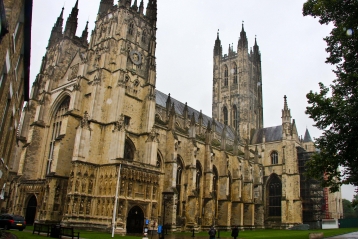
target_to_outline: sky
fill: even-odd
[[[227,54],[229,46],[233,44],[236,51],[238,41],[243,24],[248,39],[249,47],[254,45],[255,36],[261,53],[264,118],[264,127],[276,126],[281,124],[281,113],[284,103],[283,95],[286,95],[292,118],[295,119],[299,135],[303,136],[307,127],[313,139],[320,136],[321,132],[313,126],[314,122],[305,113],[307,105],[306,94],[311,91],[315,92],[319,90],[318,83],[322,82],[327,86],[336,78],[332,71],[335,67],[324,63],[328,54],[325,50],[326,42],[322,39],[330,34],[332,26],[320,25],[317,19],[302,15],[302,7],[305,0],[158,0],[157,45],[157,89],[165,93],[197,110],[201,110],[204,114],[211,116],[212,105],[213,57],[213,49],[218,30],[223,49],[223,54]],[[51,30],[64,6],[64,26],[76,0],[33,0],[32,42],[31,63],[30,75],[32,83],[39,71],[42,57],[44,56]],[[89,21],[89,41],[95,22],[100,0],[79,0],[79,8],[77,36],[81,35],[87,21]],[[342,197],[352,201],[354,193],[354,187],[345,185],[342,189]],[[144,0],[145,6],[148,0]]]

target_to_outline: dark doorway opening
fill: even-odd
[[[32,225],[34,222],[36,213],[37,203],[36,197],[33,194],[29,200],[27,205],[25,218],[27,225]]]
[[[144,214],[142,210],[139,206],[135,206],[130,210],[128,214],[127,221],[126,225],[127,233],[143,233],[144,218]]]

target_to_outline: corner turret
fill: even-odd
[[[141,16],[142,15],[144,14],[144,5],[143,0],[141,0],[139,8],[139,12]]]
[[[60,15],[57,19],[57,20],[52,29],[51,34],[49,39],[48,48],[53,46],[57,43],[59,39],[61,39],[63,35],[62,36],[63,20],[63,13],[64,9],[63,7]]]
[[[219,31],[218,29],[217,35],[217,39],[215,40],[214,51],[214,56],[221,56],[222,54],[222,49],[221,40],[219,38]]]
[[[109,9],[110,10],[113,6],[114,4],[113,0],[101,0],[98,12],[99,16],[100,15],[107,13]]]
[[[77,0],[75,5],[72,9],[71,13],[68,18],[66,24],[64,34],[65,37],[74,38],[76,33],[78,22],[78,17],[77,19],[78,13],[78,0]]]
[[[81,40],[83,43],[83,44],[87,44],[88,32],[88,24],[89,22],[87,21],[85,28],[82,33]]]
[[[157,17],[157,0],[149,0],[147,5],[146,12],[146,17],[149,18],[152,22],[154,26],[156,25]]]
[[[259,46],[257,44],[257,40],[255,35],[255,43],[253,47],[253,57],[254,63],[258,63],[261,62],[261,54],[260,56]]]
[[[240,33],[240,37],[238,43],[238,49],[248,49],[248,42],[245,30],[244,29],[244,24],[242,24],[242,29]]]
[[[131,8],[135,11],[139,11],[138,10],[137,0],[135,0]]]
[[[303,139],[301,140],[301,144],[302,148],[303,148],[308,152],[314,152],[315,150],[315,146],[313,141],[307,128],[306,129],[305,134]]]

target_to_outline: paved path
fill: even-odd
[[[337,236],[331,237],[328,238],[333,239],[358,239],[358,232],[354,232],[350,233]]]

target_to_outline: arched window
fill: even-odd
[[[50,141],[50,146],[46,171],[46,174],[49,174],[51,171],[51,167],[53,159],[54,150],[56,138],[60,135],[61,132],[62,120],[65,114],[68,110],[70,102],[70,98],[71,97],[67,96],[63,100],[61,104],[57,109],[54,115],[52,122],[52,130],[51,128],[52,133]]]
[[[178,203],[176,213],[176,215],[180,216],[181,196],[181,189],[182,183],[181,185],[182,179],[182,175],[184,167],[182,163],[181,157],[178,154],[177,159],[177,168],[176,185],[177,193]]]
[[[124,152],[124,159],[127,160],[133,161],[134,157],[135,148],[134,145],[131,140],[127,139],[126,139],[125,143]]]
[[[228,111],[226,107],[223,108],[224,123],[226,125],[228,125]]]
[[[196,164],[196,190],[198,194],[200,193],[200,189],[201,181],[202,174],[201,165],[199,161],[197,161]]]
[[[281,216],[281,205],[282,189],[282,185],[280,180],[277,175],[272,175],[270,181],[268,185],[268,215],[271,216]]]
[[[218,172],[216,167],[214,165],[213,168],[213,182],[212,189],[214,201],[215,206],[214,207],[214,219],[217,219],[218,211],[218,180]]]
[[[277,151],[273,151],[270,156],[271,156],[271,164],[278,164],[278,155]]]
[[[224,69],[224,86],[228,86],[228,68],[225,64]]]
[[[233,107],[233,125],[235,130],[239,129],[238,128],[238,119],[237,108],[235,104]]]
[[[142,38],[141,39],[143,43],[146,43],[147,41],[147,34],[145,30],[142,32]]]
[[[213,187],[212,191],[216,193],[218,189],[218,172],[215,166],[213,166]]]
[[[233,84],[237,84],[238,82],[238,71],[237,66],[234,62],[233,71]]]
[[[228,199],[231,200],[232,190],[232,177],[230,171],[228,171]]]
[[[157,168],[161,168],[162,164],[162,162],[161,157],[159,153],[157,153],[157,159],[156,166]]]
[[[128,32],[130,35],[133,35],[134,29],[134,24],[132,21],[129,25]]]

